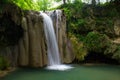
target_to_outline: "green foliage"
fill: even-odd
[[[109,44],[110,42],[108,38],[105,34],[101,34],[97,32],[89,32],[84,41],[84,44],[88,51],[93,52],[99,53],[103,53],[106,48]]]
[[[104,54],[111,57],[112,55],[113,57],[113,55],[117,49],[119,47],[117,45],[111,42],[106,49],[105,48]]]
[[[109,2],[105,4],[93,5],[86,4],[79,2],[78,2],[75,0],[76,2],[64,5],[63,5],[60,7],[59,8],[63,9],[66,15],[67,19],[67,29],[68,33],[72,33],[68,35],[71,35],[70,39],[71,39],[75,52],[76,58],[78,60],[84,60],[84,58],[87,54],[86,55],[87,51],[89,52],[100,53],[110,58],[111,58],[115,59],[120,60],[120,57],[118,45],[112,43],[110,39],[108,37],[112,38],[112,39],[116,37],[114,30],[114,18],[115,20],[118,16],[119,18],[119,12],[118,12],[120,9],[119,9],[112,5],[114,4]]]
[[[83,19],[79,19],[78,21],[78,25],[81,26],[82,26],[87,22]]]
[[[4,57],[0,56],[0,70],[7,69],[5,68],[9,67],[9,63]]]
[[[120,45],[119,45],[116,50],[113,54],[112,58],[118,60],[120,63]]]
[[[104,52],[104,54],[114,59],[115,59],[120,62],[120,45],[114,43],[110,43],[109,45]]]
[[[1,4],[6,4],[12,2],[12,0],[0,0],[0,4],[3,5]]]
[[[106,55],[112,58],[112,59],[116,59],[120,64],[120,45],[113,43],[111,43],[106,49],[104,53]]]
[[[59,8],[63,10],[64,10],[65,13],[67,18],[67,21],[68,25],[67,23],[68,29],[68,31],[72,33],[76,30],[79,29],[77,28],[81,26],[79,25],[83,25],[85,21],[83,20],[85,19],[79,19],[81,18],[82,8],[83,4],[82,4],[81,0],[76,0],[72,3],[66,4],[65,5],[61,5]]]
[[[55,0],[56,2],[60,2],[62,0]]]
[[[40,8],[40,10],[44,10],[42,11],[48,10],[51,5],[51,2],[53,1],[49,0],[38,0],[38,2],[37,2]]]
[[[14,1],[12,2],[16,4],[21,8],[27,10],[40,10],[38,3],[37,3],[32,0],[11,0]]]
[[[75,0],[75,2],[73,3],[63,5],[60,7],[59,8],[64,10],[65,13],[67,18],[67,28],[70,38],[71,41],[73,45],[75,56],[76,54],[76,59],[80,61],[80,60],[84,60],[84,58],[87,54],[87,52],[91,52],[100,53],[108,57],[112,58],[112,56],[114,56],[118,58],[118,53],[117,51],[115,55],[113,55],[116,50],[117,50],[117,46],[112,44],[108,37],[113,38],[115,37],[114,28],[114,19],[116,16],[117,18],[119,13],[117,11],[113,6],[110,6],[110,3],[95,5],[94,6],[92,5],[81,3],[79,0],[78,2]]]
[[[84,35],[76,34],[75,33],[76,38],[80,41],[83,42],[85,38],[85,36]]]
[[[71,19],[70,18],[72,15],[71,11],[67,8],[63,8],[64,11],[66,15],[67,19]]]
[[[80,29],[82,31],[86,30],[85,28],[84,30],[86,22],[85,19],[74,19],[73,17],[74,21],[69,24],[71,26],[71,30],[75,30],[77,34],[77,31],[79,34]]]
[[[113,18],[117,17],[119,13],[118,13],[116,9],[111,6],[112,7],[108,7],[110,6],[110,3],[106,5],[97,5],[93,6],[91,5],[85,4],[79,1],[78,2],[75,0],[75,2],[70,4],[67,4],[60,7],[64,10],[67,17],[67,24],[68,22],[67,27],[68,31],[75,34],[87,34],[88,32],[96,30],[97,31],[103,34],[105,34],[110,37],[114,37],[115,33],[114,35],[114,23]]]
[[[40,10],[39,7],[39,5],[32,0],[1,0],[0,4],[1,2],[1,6],[3,6],[8,3],[14,3],[19,6],[19,7],[23,9],[27,9],[28,11],[28,9],[33,10]]]
[[[69,37],[73,45],[74,52],[75,54],[75,58],[79,61],[85,60],[84,59],[84,58],[87,54],[87,50],[84,48],[83,43],[78,40],[75,36],[76,35],[74,35],[70,33],[69,32]]]
[[[102,34],[106,34],[108,36],[112,38],[115,37],[114,29],[113,25],[114,27],[114,23],[113,18],[118,16],[116,15],[119,13],[117,13],[115,8],[108,9],[108,7],[104,5],[97,5],[95,6],[84,4],[80,2],[76,2],[78,1],[75,2],[70,4],[67,4],[60,7],[64,10],[64,11],[67,17],[67,28],[68,32],[70,32],[76,34],[82,34],[84,35],[91,31],[95,31],[93,30],[97,31]],[[113,12],[110,11],[112,10]]]
[[[10,3],[14,3],[20,7],[21,8],[25,10],[45,10],[43,11],[48,10],[49,6],[50,7],[53,0],[52,1],[50,0],[2,0],[1,3],[1,4],[5,5],[4,4]]]
[[[96,18],[95,20],[96,22],[94,30],[98,31],[100,33],[105,34],[110,37],[112,38],[115,37],[114,29],[113,25],[114,27],[114,23],[113,19],[107,17],[105,18]]]
[[[113,18],[114,17],[119,15],[119,14],[115,8],[114,8],[110,10],[109,9],[108,15]]]

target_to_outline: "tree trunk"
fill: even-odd
[[[92,0],[92,5],[96,5],[96,0]]]
[[[66,0],[63,0],[63,3],[66,4]]]
[[[69,0],[66,1],[69,3],[71,3],[71,1]]]

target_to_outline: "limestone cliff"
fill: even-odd
[[[40,16],[40,12],[34,11],[23,11],[19,8],[17,7],[13,7],[13,5],[6,5],[6,7],[3,14],[0,15],[7,13],[11,16],[10,19],[16,24],[21,26],[23,31],[23,35],[16,44],[7,46],[3,49],[0,51],[0,55],[4,56],[9,62],[12,66],[25,66],[38,67],[42,67],[46,65],[47,65],[47,61],[48,61],[47,57],[47,53],[46,40],[44,35],[43,20],[42,16]],[[68,63],[72,62],[74,58],[72,53],[69,54],[68,51],[67,45],[66,28],[66,21],[65,14],[64,16],[62,12],[60,16],[61,19],[58,21],[60,21],[58,25],[59,25],[58,34],[58,41],[60,53],[62,60],[62,62]],[[53,22],[55,26],[56,24],[56,20]],[[54,20],[56,18],[55,16]],[[55,27],[56,29],[56,26]]]

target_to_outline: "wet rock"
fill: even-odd
[[[38,67],[42,67],[48,64],[46,40],[45,38],[43,22],[43,18],[40,14],[40,12],[34,11],[23,11],[17,7],[8,5],[5,9],[6,14],[11,16],[10,19],[17,25],[21,26],[21,27],[23,30],[23,34],[22,38],[19,39],[15,45],[12,45],[7,47],[3,50],[0,53],[0,55],[2,55],[6,57],[9,61],[9,63],[13,66],[23,66]],[[54,17],[52,18],[53,20],[55,31],[59,48],[61,60],[63,62],[68,63],[72,62],[74,58],[73,57],[73,53],[71,53],[67,50],[69,50],[67,46],[66,26],[66,19],[61,10],[56,10],[56,14],[54,10],[54,13],[51,12]]]

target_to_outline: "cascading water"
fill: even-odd
[[[44,29],[45,35],[47,42],[47,49],[48,61],[48,65],[47,69],[58,70],[62,70],[71,69],[72,67],[71,66],[63,65],[62,66],[61,61],[59,55],[58,45],[56,39],[54,30],[53,25],[53,23],[50,17],[46,14],[41,12],[41,14],[43,17],[44,25]]]
[[[47,49],[49,50],[47,50],[49,61],[49,65],[59,65],[60,64],[60,60],[59,55],[58,46],[56,40],[54,31],[52,21],[50,17],[48,16],[46,15],[48,14],[42,13],[41,13],[43,17],[44,21],[44,30],[47,42]]]
[[[62,12],[61,10],[54,10],[56,11],[52,11],[47,14],[53,19],[51,20],[56,20],[56,25],[55,23],[56,27],[55,26],[56,33],[56,39],[58,42],[58,35],[59,27],[60,23],[58,22],[61,22],[61,18]]]
[[[61,10],[57,10],[56,9],[55,14],[50,14],[52,15],[56,15],[56,36],[58,42],[58,34],[59,26],[59,22],[61,22],[61,18],[62,12]]]

